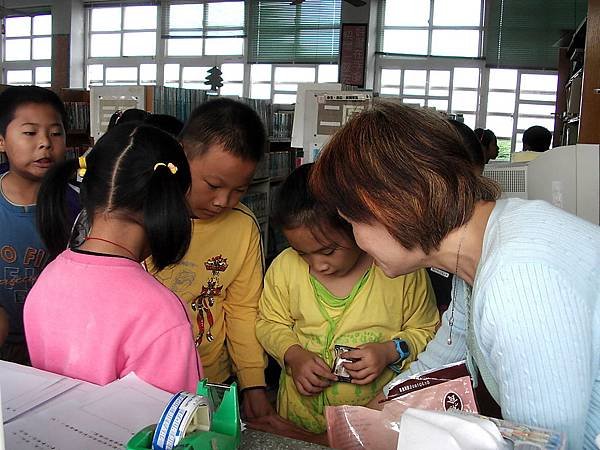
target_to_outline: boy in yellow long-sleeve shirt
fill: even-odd
[[[305,438],[293,429],[293,424],[313,433],[325,432],[324,407],[328,405],[366,405],[394,375],[394,371],[402,371],[422,351],[435,332],[439,317],[434,296],[426,272],[422,270],[392,279],[388,278],[356,244],[348,224],[335,214],[323,210],[309,192],[307,182],[311,165],[305,165],[293,172],[281,187],[274,215],[275,221],[280,224],[291,246],[276,258],[266,274],[264,290],[259,305],[259,314],[256,329],[258,339],[264,347],[282,365],[277,407],[279,415],[290,422],[271,419],[250,423],[257,428],[272,427],[276,432]],[[352,383],[340,382],[332,373],[336,344],[358,348],[342,355],[355,361],[343,364],[352,379]]]
[[[242,411],[247,418],[259,417],[273,412],[265,392],[265,378],[266,356],[255,335],[255,325],[258,301],[262,292],[263,262],[259,228],[253,212],[238,202],[251,183],[258,161],[262,158],[266,142],[265,130],[258,115],[248,105],[222,97],[203,104],[192,113],[180,136],[191,169],[192,185],[188,200],[193,218],[193,229],[190,247],[181,262],[158,273],[156,277],[183,300],[192,323],[198,349],[207,378],[212,382],[223,383],[235,375],[242,390]]]

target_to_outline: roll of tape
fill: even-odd
[[[212,410],[208,398],[186,392],[180,392],[172,397],[162,414],[155,431],[152,443],[152,450],[172,450],[186,435],[195,431],[209,431],[211,422]]]

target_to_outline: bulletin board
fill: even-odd
[[[365,82],[365,69],[367,49],[368,24],[360,24],[344,23],[341,28],[339,76],[340,83],[361,88],[364,88]]]

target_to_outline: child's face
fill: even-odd
[[[192,180],[192,185],[188,197],[188,201],[195,217],[202,219],[209,219],[215,217],[224,211],[237,205],[251,183],[256,168],[257,162],[244,160],[233,154],[224,150],[223,146],[218,143],[209,147],[205,153],[196,157],[189,162]]]
[[[39,181],[53,164],[64,159],[65,149],[65,133],[61,116],[51,105],[30,103],[19,106],[15,111],[13,120],[8,124],[5,135],[0,137],[0,151],[5,152],[8,158],[11,172],[23,178],[33,181]]]
[[[309,265],[311,273],[327,277],[342,277],[349,273],[354,267],[362,254],[360,248],[343,234],[330,229],[326,231],[328,236],[304,226],[291,229],[284,229],[283,232],[291,246],[306,262]]]

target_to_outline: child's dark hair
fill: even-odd
[[[37,86],[10,86],[0,94],[0,135],[5,136],[8,125],[14,118],[14,113],[20,106],[31,103],[40,104],[46,104],[52,106],[61,117],[63,127],[67,129],[67,114],[63,103],[60,99],[57,94],[47,89]]]
[[[495,135],[492,131],[488,129],[477,128],[473,131],[483,146],[487,148],[490,144],[491,142],[496,141],[497,141],[497,139]]]
[[[118,125],[101,137],[85,160],[86,169],[81,185],[81,200],[89,218],[93,218],[95,213],[112,213],[139,223],[144,227],[151,252],[154,266],[159,270],[180,260],[187,250],[191,236],[191,224],[185,196],[191,184],[189,166],[181,146],[173,136],[154,127],[135,122]],[[67,221],[68,214],[65,205],[66,184],[75,174],[80,165],[76,158],[56,165],[45,176],[38,195],[38,223],[41,236],[53,258],[67,247],[70,231]],[[165,165],[174,164],[173,170]]]
[[[121,124],[129,122],[142,122],[151,114],[143,110],[135,108],[131,108],[124,111],[115,111],[110,118],[107,127],[107,131],[111,129],[118,124]]]
[[[182,121],[173,116],[164,114],[149,114],[144,121],[144,123],[154,126],[160,129],[169,133],[174,136],[178,136],[181,132],[184,125]]]
[[[244,160],[258,162],[263,157],[266,144],[266,135],[265,128],[258,114],[249,105],[227,98],[219,98],[207,102],[197,107],[191,114],[180,135],[186,154],[190,160],[205,153],[211,145],[218,144],[222,145],[225,150]]]
[[[552,138],[552,134],[549,130],[544,127],[535,125],[529,128],[523,133],[522,140],[524,150],[527,150],[539,152],[543,152],[549,149],[551,144]]]
[[[341,232],[350,240],[354,241],[351,225],[340,217],[336,211],[328,210],[315,198],[309,188],[309,179],[314,163],[308,163],[297,168],[289,175],[278,190],[271,219],[273,224],[284,229],[292,229],[304,226],[311,230],[317,240],[319,235],[326,235],[327,228]]]
[[[486,161],[486,157],[481,143],[472,129],[464,123],[451,119],[449,121],[460,135],[471,159],[475,167],[480,168],[484,168]]]

